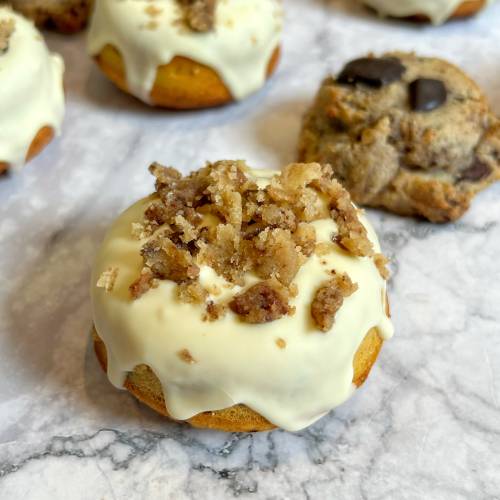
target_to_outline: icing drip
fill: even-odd
[[[453,13],[465,0],[363,0],[364,3],[378,11],[382,16],[407,17],[419,14],[425,15],[431,20],[433,24],[441,24],[448,20]],[[486,5],[491,3],[495,0],[486,0]]]
[[[241,99],[262,87],[266,79],[267,67],[272,54],[279,44],[282,25],[282,10],[280,0],[227,0],[218,2],[214,30],[202,33],[193,32],[181,24],[182,13],[176,0],[96,0],[88,37],[88,51],[93,56],[98,55],[107,44],[114,46],[121,54],[124,60],[129,91],[146,103],[150,103],[150,94],[154,84],[158,67],[167,64],[176,56],[182,56],[211,67],[219,74],[235,99]]]
[[[52,127],[57,135],[59,134],[64,112],[64,95],[62,81],[65,64],[60,56],[49,52],[41,35],[30,21],[12,12],[10,8],[0,6],[0,20],[15,19],[15,28],[9,40],[9,49],[0,56],[0,162],[5,162],[15,168],[23,165],[31,143],[40,129],[46,126]]]
[[[203,322],[201,306],[179,302],[175,297],[175,283],[164,280],[137,300],[132,300],[128,287],[137,277],[142,267],[142,258],[139,253],[142,243],[131,236],[131,223],[141,221],[149,199],[144,199],[135,204],[119,217],[110,230],[98,254],[93,271],[91,291],[95,325],[99,335],[106,345],[108,354],[108,377],[115,386],[122,388],[127,373],[143,362],[151,367],[162,384],[169,413],[176,419],[187,419],[200,412],[221,409],[240,403],[245,404],[282,428],[293,431],[306,427],[349,398],[353,391],[353,358],[366,333],[374,326],[385,340],[393,335],[392,323],[385,313],[385,282],[379,274],[372,258],[356,258],[332,245],[332,252],[321,256],[311,255],[294,280],[300,293],[290,303],[297,308],[295,314],[269,323],[253,325],[243,323],[230,311],[222,318],[214,322]],[[347,273],[360,289],[346,299],[336,315],[333,328],[327,333],[319,332],[313,323],[310,313],[311,301],[320,283],[326,280],[330,269]],[[214,300],[220,301],[242,289],[228,284],[209,267],[201,266],[200,281],[206,288],[221,290]],[[329,242],[337,229],[332,219],[314,221],[318,242]],[[95,286],[101,273],[114,267],[119,270],[111,292]],[[378,240],[369,222],[361,217],[376,251],[380,251]],[[269,182],[270,172],[253,171],[261,187]],[[187,363],[178,358],[185,349],[196,362]],[[246,280],[246,287],[259,280],[250,274]]]

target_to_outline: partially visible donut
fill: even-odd
[[[54,136],[54,129],[51,127],[43,126],[38,132],[31,143],[28,150],[25,160],[27,162],[36,156],[50,143]],[[9,164],[5,162],[0,162],[0,174],[8,170],[9,168]]]
[[[0,173],[10,168],[21,166],[35,156],[59,133],[64,113],[64,102],[63,79],[64,65],[61,56],[50,53],[41,35],[31,22],[7,7],[0,7],[0,131]]]
[[[209,67],[182,56],[175,56],[168,64],[158,67],[154,85],[150,94],[150,103],[154,105],[174,109],[191,109],[211,107],[222,105],[234,100],[231,93],[216,71]],[[106,45],[100,53],[95,58],[97,63],[105,75],[123,91],[129,92],[123,59],[117,49],[110,45]],[[266,75],[270,77],[276,68],[279,58],[280,48],[276,48],[269,62]]]
[[[282,9],[279,0],[229,0],[216,2],[207,0],[205,5],[213,5],[213,10],[203,18],[203,23],[189,18],[182,8],[186,2],[179,0],[152,1],[146,4],[132,0],[100,0],[97,4],[91,20],[88,41],[89,51],[105,75],[120,88],[151,105],[177,109],[192,109],[216,106],[244,98],[261,88],[277,66],[282,22]],[[204,5],[205,0],[201,0],[195,4]]]
[[[407,19],[418,22],[431,22],[434,24],[441,24],[451,19],[455,19],[469,17],[474,15],[494,0],[434,0],[431,2],[423,2],[420,0],[361,0],[367,5],[382,15],[387,16]]]

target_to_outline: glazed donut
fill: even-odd
[[[64,112],[63,74],[64,65],[60,56],[49,52],[41,35],[31,22],[6,7],[0,7],[0,95],[0,128],[3,132],[0,136],[0,172],[5,172],[8,168],[21,166],[40,152],[60,130]]]
[[[126,390],[162,415],[200,427],[231,431],[260,431],[280,427],[294,432],[311,424],[343,402],[365,381],[385,339],[392,335],[386,291],[387,268],[376,235],[363,214],[351,203],[348,193],[332,178],[330,167],[313,164],[292,164],[279,172],[250,170],[244,162],[222,161],[209,165],[185,177],[175,170],[154,164],[150,169],[156,178],[156,192],[127,209],[113,224],[98,253],[92,273],[91,291],[95,331],[93,339],[96,356],[113,384]]]
[[[420,22],[426,22],[430,21],[434,24],[441,24],[450,19],[469,17],[477,13],[486,6],[495,0],[362,0],[366,5],[372,8],[384,16],[404,18]]]
[[[217,5],[210,20],[201,26],[194,23],[190,24],[182,7],[183,0],[148,1],[136,0],[97,0],[91,21],[88,39],[88,49],[105,75],[120,88],[151,105],[175,109],[194,109],[222,105],[234,100],[240,100],[261,88],[278,65],[282,17],[279,0],[229,0],[222,2],[206,2]]]

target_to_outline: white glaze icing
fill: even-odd
[[[169,413],[176,419],[186,419],[202,411],[210,411],[244,403],[280,427],[293,431],[306,427],[346,400],[353,392],[353,358],[366,333],[374,326],[385,340],[393,335],[392,325],[385,312],[385,282],[380,276],[372,259],[352,257],[332,244],[332,253],[319,257],[313,254],[301,269],[295,279],[300,294],[292,301],[297,313],[266,324],[252,325],[242,323],[231,310],[220,321],[202,322],[202,306],[180,303],[175,297],[175,283],[161,280],[159,287],[151,290],[137,300],[131,300],[129,286],[138,276],[142,267],[142,258],[139,253],[142,242],[132,238],[131,223],[141,221],[148,202],[147,198],[138,202],[122,214],[112,226],[98,253],[93,270],[91,290],[95,326],[108,350],[108,377],[114,385],[121,388],[127,373],[140,363],[149,365],[161,381]],[[347,272],[360,288],[347,299],[337,313],[333,328],[326,334],[315,329],[310,314],[310,306],[315,291],[328,277],[327,271]],[[226,288],[228,284],[209,267],[202,266],[200,281],[204,286],[217,284],[221,294],[212,298],[217,302],[238,291],[240,287]],[[337,226],[331,219],[314,221],[318,241],[329,241]],[[109,268],[118,268],[118,275],[112,291],[108,292],[95,286],[101,274]],[[373,229],[365,217],[361,217],[376,251],[380,251],[379,244]],[[254,171],[260,188],[269,182],[271,171]],[[197,362],[190,364],[180,360],[178,353],[186,348]],[[286,341],[286,349],[280,349],[276,344],[278,337]],[[258,280],[253,276],[247,276],[245,288]]]
[[[279,44],[282,26],[282,8],[280,0],[222,0],[217,3],[215,29],[209,32],[197,33],[180,26],[181,11],[176,0],[96,0],[88,37],[88,51],[93,56],[99,54],[106,44],[111,44],[120,51],[125,63],[128,90],[135,96],[148,103],[158,67],[169,63],[174,56],[183,56],[213,68],[222,79],[235,99],[241,99],[262,87],[266,79],[267,67],[272,54]],[[160,12],[152,18],[147,12],[147,8],[155,7]],[[150,22],[155,22],[155,29],[146,28]]]
[[[0,20],[15,19],[15,30],[10,38],[8,51],[0,56],[0,162],[6,162],[12,167],[18,167],[24,164],[27,153],[32,142],[39,130],[45,126],[50,126],[59,135],[64,112],[64,102],[63,81],[64,63],[59,55],[50,53],[41,35],[31,22],[6,7],[0,7]]]
[[[405,17],[412,16],[418,14],[422,14],[427,16],[431,20],[433,24],[441,24],[448,20],[458,6],[465,2],[462,0],[363,0],[364,3],[378,11],[382,16]],[[487,5],[491,3],[495,0],[486,0]]]

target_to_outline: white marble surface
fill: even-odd
[[[98,367],[89,343],[91,317],[88,294],[89,270],[94,253],[109,222],[117,213],[153,187],[145,166],[154,160],[192,170],[207,159],[238,157],[260,167],[277,167],[293,159],[300,116],[326,72],[337,69],[349,58],[368,51],[400,48],[441,55],[463,65],[484,87],[498,113],[500,109],[500,2],[476,19],[435,28],[379,20],[350,1],[286,0],[287,22],[283,59],[278,73],[262,93],[238,105],[206,112],[177,114],[151,110],[119,92],[101,76],[84,54],[84,37],[48,36],[50,46],[62,53],[66,60],[68,108],[63,135],[20,174],[0,180],[0,499],[218,499],[234,497],[272,499],[487,499],[500,498],[500,237],[500,184],[481,194],[461,222],[441,227],[370,211],[386,251],[394,260],[391,296],[397,336],[385,346],[370,379],[351,401],[306,431],[294,434],[279,431],[256,435],[205,432],[166,422],[128,395],[113,388]]]

